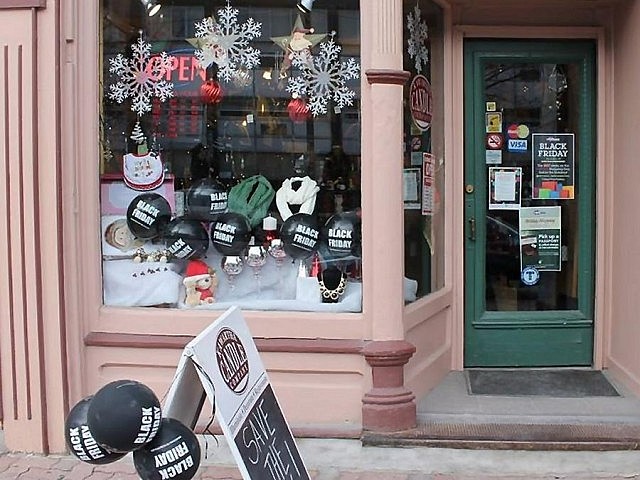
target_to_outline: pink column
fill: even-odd
[[[363,430],[380,431],[384,432],[405,430],[416,427],[416,406],[414,394],[404,386],[404,367],[416,350],[415,346],[403,340],[395,341],[374,341],[367,344],[363,349],[363,353],[367,362],[372,367],[373,388],[363,396]]]

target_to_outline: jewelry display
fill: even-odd
[[[335,303],[339,301],[340,297],[344,294],[346,286],[346,275],[335,267],[329,267],[319,274],[319,285],[323,303]]]
[[[133,261],[136,263],[149,262],[154,262],[167,263],[171,253],[167,250],[159,250],[148,252],[145,251],[144,248],[140,247],[135,252],[133,256]]]

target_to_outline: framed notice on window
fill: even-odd
[[[489,167],[489,210],[519,210],[521,205],[521,197],[522,167]]]
[[[404,209],[419,210],[421,209],[420,187],[422,180],[421,175],[421,168],[405,168],[403,174],[403,189]]]

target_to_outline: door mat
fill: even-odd
[[[466,371],[469,393],[473,395],[518,396],[540,396],[578,398],[583,397],[620,396],[601,371],[562,369],[563,370],[525,369],[495,370],[472,369]]]

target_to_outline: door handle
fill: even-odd
[[[476,237],[476,221],[474,217],[470,217],[468,221],[469,225],[469,239],[473,241],[475,241]]]

